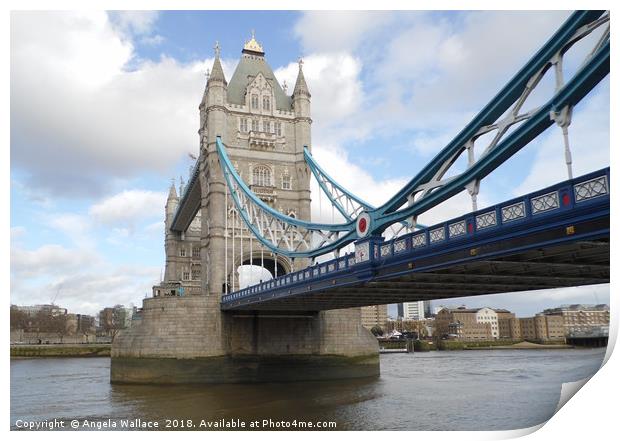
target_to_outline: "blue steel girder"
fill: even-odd
[[[602,11],[578,11],[571,15],[554,35],[515,76],[447,146],[405,186],[387,202],[369,213],[372,222],[369,231],[374,234],[380,233],[390,224],[418,215],[468,188],[471,193],[480,181],[552,124],[562,110],[573,107],[609,73],[609,30],[605,32],[586,59],[581,68],[569,82],[564,84],[561,68],[562,57],[574,43],[585,37],[595,29],[609,21],[609,14]],[[543,106],[521,114],[521,106],[551,66],[556,66],[556,92]],[[497,135],[477,161],[473,161],[473,148],[476,138],[492,130],[497,130]],[[465,150],[469,152],[469,168],[459,175],[443,180],[443,176]],[[505,135],[509,128],[516,124],[520,124],[511,134]],[[505,119],[497,121],[510,108],[510,113]]]

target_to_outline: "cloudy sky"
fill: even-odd
[[[204,71],[212,66],[214,41],[219,40],[226,76],[230,80],[244,42],[254,30],[279,81],[294,85],[298,57],[304,57],[304,71],[313,98],[313,155],[337,180],[373,204],[382,203],[424,166],[497,91],[567,17],[569,12],[184,12],[13,12],[11,16],[11,302],[18,304],[48,303],[53,300],[75,312],[94,313],[102,307],[118,303],[139,305],[160,277],[163,266],[163,206],[171,178],[187,174],[191,161],[187,153],[198,154],[198,108],[205,82]],[[481,183],[480,208],[566,179],[561,132],[553,127]],[[575,176],[609,165],[609,79],[605,79],[575,110],[570,129]],[[609,287],[586,288],[453,300],[447,304],[503,306],[524,315],[566,302],[608,302]],[[468,198],[461,194],[419,218],[426,225],[459,215],[471,208]],[[570,52],[566,62],[567,75],[574,71],[596,34]],[[547,97],[555,79],[547,77],[526,105],[534,107]],[[329,217],[324,207],[313,200],[313,217]]]

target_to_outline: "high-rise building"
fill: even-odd
[[[398,303],[397,306],[397,319],[403,319],[404,315],[404,304],[402,303]]]
[[[425,301],[416,301],[414,302],[407,302],[403,303],[403,320],[421,320],[425,318]]]
[[[432,305],[430,300],[427,300],[423,302],[424,304],[424,314],[425,318],[429,318],[433,316],[434,315],[432,312]]]

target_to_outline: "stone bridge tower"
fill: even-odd
[[[239,289],[239,280],[235,270],[241,265],[262,262],[274,276],[290,272],[293,264],[281,256],[273,256],[255,240],[250,254],[250,232],[235,213],[233,201],[230,197],[225,211],[228,218],[224,219],[222,192],[226,190],[215,144],[216,137],[220,136],[237,171],[255,194],[276,210],[293,217],[310,220],[310,173],[304,161],[304,146],[311,147],[310,94],[303,74],[301,60],[297,81],[290,97],[280,85],[266,59],[262,46],[252,37],[243,47],[241,58],[229,83],[226,79],[219,58],[219,48],[216,44],[215,59],[200,106],[200,120],[201,164],[207,198],[202,205],[203,235],[208,255],[207,271],[212,293],[220,289],[223,282],[219,269],[211,264],[216,261],[227,261],[226,279],[230,289]],[[227,235],[224,246],[219,242],[222,235]],[[306,262],[298,261],[295,266],[302,267]]]
[[[219,307],[224,290],[239,289],[239,281],[235,274],[238,266],[263,261],[271,272],[280,275],[308,265],[306,259],[297,259],[294,265],[289,259],[262,251],[256,239],[250,255],[250,234],[235,214],[225,181],[216,148],[216,137],[220,136],[236,170],[255,194],[278,211],[301,219],[310,220],[310,173],[304,159],[303,148],[311,145],[310,95],[300,60],[298,76],[291,95],[279,84],[265,58],[265,52],[253,36],[243,47],[241,58],[229,83],[225,77],[220,60],[219,45],[215,46],[215,58],[200,105],[200,154],[194,176],[181,196],[171,187],[166,208],[166,275],[163,283],[155,287],[153,297],[144,300],[142,312],[137,315],[131,328],[117,335],[112,350],[111,381],[116,382],[134,382],[153,383],[283,381],[374,376],[379,374],[378,346],[375,338],[361,326],[360,308],[346,310],[260,313],[256,312],[224,313]],[[174,223],[185,209],[185,228],[175,230]]]

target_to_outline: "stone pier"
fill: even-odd
[[[359,309],[287,314],[219,313],[219,304],[214,311],[208,296],[188,297],[149,298],[144,300],[143,310],[130,328],[120,332],[116,337],[112,347],[111,378],[112,383],[231,383],[316,380],[379,376],[378,341],[360,324]]]

